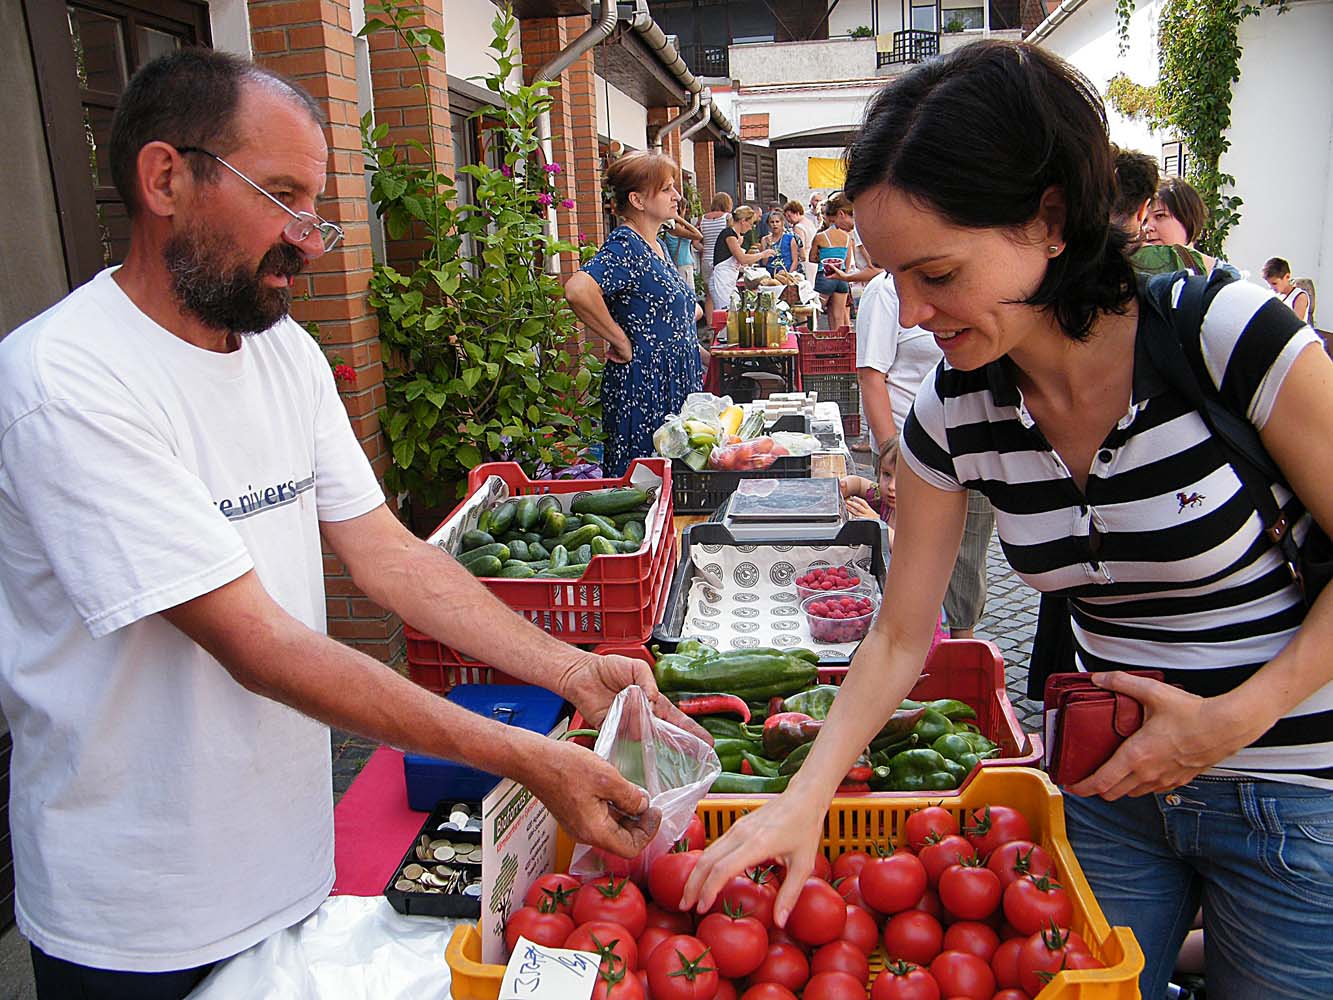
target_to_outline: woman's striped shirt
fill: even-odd
[[[1081,491],[1028,413],[1007,357],[970,373],[940,365],[922,386],[904,430],[902,452],[916,473],[941,490],[978,489],[992,502],[1003,550],[1018,576],[1040,591],[1070,597],[1079,668],[1086,670],[1162,668],[1168,681],[1202,697],[1234,689],[1280,652],[1296,633],[1304,617],[1302,597],[1220,446],[1192,406],[1151,365],[1142,344],[1148,304],[1141,303],[1130,406],[1095,454],[1085,492]],[[1319,339],[1271,294],[1241,280],[1222,287],[1207,308],[1200,337],[1182,337],[1186,350],[1218,388],[1225,406],[1263,428],[1278,392],[1298,353]],[[1333,789],[1333,688],[1332,682],[1310,696],[1254,742],[1208,772],[1294,782]],[[1298,543],[1310,526],[1308,514],[1294,528]],[[1292,494],[1277,484],[1273,496],[1284,506]],[[1181,285],[1175,285],[1169,305],[1173,310]]]

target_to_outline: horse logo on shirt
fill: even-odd
[[[1187,494],[1183,492],[1177,492],[1176,496],[1179,506],[1178,513],[1182,512],[1188,507],[1193,508],[1202,507],[1205,499],[1205,495],[1195,492]]]

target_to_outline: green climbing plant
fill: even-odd
[[[575,317],[563,295],[560,280],[543,266],[553,253],[577,252],[582,260],[594,247],[557,240],[543,226],[549,209],[573,210],[573,199],[560,200],[554,180],[563,166],[542,160],[537,121],[551,103],[549,81],[511,88],[508,80],[519,63],[512,44],[518,25],[508,7],[492,23],[495,71],[483,79],[494,103],[474,114],[495,157],[485,164],[459,166],[458,173],[470,177],[471,201],[436,163],[433,143],[391,141],[388,126],[362,118],[363,153],[371,178],[371,198],[390,238],[420,237],[425,249],[409,267],[375,265],[367,301],[375,308],[385,355],[386,404],[379,417],[393,457],[384,481],[390,492],[405,492],[424,507],[435,507],[464,492],[468,470],[486,461],[507,460],[519,463],[530,476],[579,461],[600,436],[600,364],[577,334]],[[422,26],[422,6],[407,0],[367,0],[365,33],[392,32],[412,55],[422,90],[427,86],[424,67],[434,53],[442,56],[444,41],[437,30]]]
[[[1169,129],[1190,151],[1189,179],[1209,209],[1209,222],[1195,243],[1207,254],[1222,255],[1227,236],[1239,221],[1242,199],[1231,191],[1236,178],[1220,169],[1221,158],[1231,145],[1227,135],[1231,122],[1232,87],[1240,78],[1239,24],[1267,8],[1276,8],[1280,15],[1287,9],[1286,0],[1260,0],[1256,3],[1227,0],[1166,0],[1158,16],[1159,83],[1149,88],[1118,74],[1108,83],[1107,98],[1112,107],[1131,118],[1144,117],[1155,129]],[[1129,22],[1134,10],[1133,0],[1116,0],[1117,33],[1122,56],[1127,51]]]

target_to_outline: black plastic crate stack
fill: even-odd
[[[817,392],[817,402],[834,402],[838,405],[842,419],[844,435],[848,438],[858,437],[861,433],[860,402],[859,386],[856,372],[841,374],[803,375],[802,386],[804,390]]]
[[[732,495],[741,480],[760,478],[780,479],[793,478],[811,478],[811,456],[780,457],[766,469],[750,471],[738,471],[706,469],[697,472],[680,459],[673,459],[671,467],[671,475],[674,509],[675,514],[712,514]],[[800,433],[810,433],[809,420],[805,416],[787,415],[778,419],[768,431],[788,431]]]

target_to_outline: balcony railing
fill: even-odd
[[[703,45],[693,44],[680,47],[680,52],[689,67],[696,75],[708,77],[729,77],[729,55],[727,46]]]
[[[877,67],[882,68],[889,65],[921,62],[939,54],[939,35],[934,31],[914,30],[893,32],[891,51],[877,52]]]

